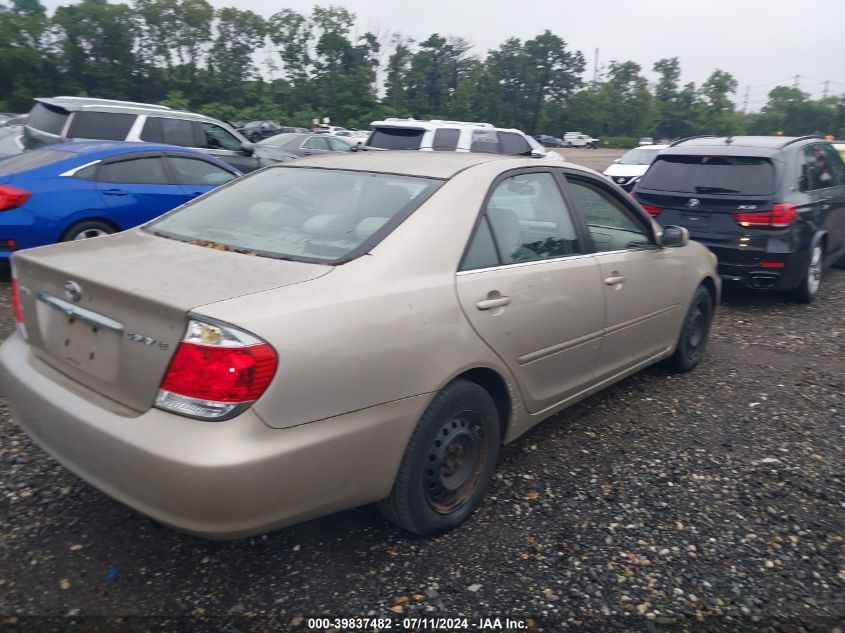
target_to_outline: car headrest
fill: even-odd
[[[376,216],[388,218],[393,216],[409,202],[411,197],[407,189],[398,185],[386,185],[374,191],[367,205],[367,210],[372,216]]]
[[[509,257],[522,243],[522,229],[518,217],[515,212],[510,209],[495,207],[489,207],[486,211],[492,225],[495,236],[503,255]]]
[[[302,227],[302,231],[309,234],[330,239],[351,239],[353,231],[353,226],[349,218],[338,214],[331,214],[326,213],[315,215],[307,220]]]
[[[368,238],[382,227],[389,219],[389,218],[373,216],[365,218],[358,223],[355,229],[355,233],[357,238],[362,241]]]

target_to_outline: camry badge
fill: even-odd
[[[687,208],[696,208],[700,206],[700,200],[695,198],[691,198],[693,199],[688,200],[686,204]]]
[[[82,291],[80,285],[73,281],[67,281],[64,285],[64,293],[66,297],[69,301],[75,302],[79,302],[82,297]]]

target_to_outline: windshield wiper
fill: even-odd
[[[696,193],[711,193],[715,194],[720,193],[741,193],[737,190],[718,187],[702,186],[704,187],[696,186],[695,189]]]

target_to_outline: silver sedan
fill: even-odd
[[[369,152],[336,154],[269,167],[211,192],[137,229],[105,237],[18,252],[13,255],[13,304],[18,330],[0,347],[0,381],[17,422],[59,462],[108,494],[159,521],[207,537],[233,539],[375,501],[392,522],[421,535],[457,527],[483,501],[502,443],[510,442],[556,412],[660,360],[676,371],[690,371],[701,361],[720,288],[714,257],[678,227],[660,227],[623,191],[595,172],[562,162],[467,153]]]

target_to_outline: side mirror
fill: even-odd
[[[245,141],[240,143],[241,151],[245,154],[251,156],[255,150],[255,145],[251,142]]]
[[[689,233],[686,228],[673,225],[669,225],[664,228],[661,237],[661,246],[668,248],[676,248],[686,246],[689,242]]]

